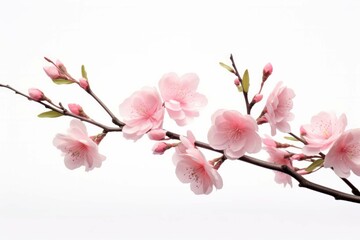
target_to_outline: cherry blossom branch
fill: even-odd
[[[352,186],[352,191],[354,195],[343,192],[327,187],[318,184],[310,181],[306,179],[301,175],[294,170],[287,166],[268,162],[252,157],[245,155],[238,159],[238,160],[245,162],[264,168],[281,172],[286,174],[290,176],[299,182],[299,187],[303,187],[321,193],[332,196],[337,200],[342,200],[356,203],[360,203],[360,197],[358,189],[346,179],[345,179],[349,184],[347,185]],[[224,154],[224,151],[212,148],[209,144],[199,141],[195,141],[195,146],[215,152],[219,153]],[[169,131],[167,131],[166,136],[172,139],[180,140],[180,135]]]
[[[339,177],[352,191],[353,194],[359,196],[360,196],[360,192],[349,180],[345,178]],[[309,144],[303,139],[292,133],[287,133],[296,139],[297,140],[301,142],[305,145]],[[321,151],[319,154],[320,154],[321,158],[325,159],[325,153],[324,155]]]
[[[125,125],[125,124],[118,119],[112,112],[97,96],[91,89],[92,88],[88,87],[87,91],[98,103],[107,113],[111,118],[113,123],[121,128]]]
[[[76,83],[82,87],[91,97],[95,99],[98,104],[102,107],[111,118],[113,123],[121,128],[125,125],[125,124],[118,119],[112,112],[97,96],[92,90],[89,85],[88,82],[87,76],[85,76],[85,86],[83,86],[81,81],[78,81],[68,73],[65,67],[61,62],[60,65],[55,63],[55,62],[50,59],[46,57],[43,58],[50,63],[67,79],[74,83]],[[81,70],[85,72],[83,74],[87,75],[87,74],[83,65]]]
[[[52,103],[49,104],[45,102],[41,101],[37,101],[33,99],[29,96],[15,89],[9,85],[1,84],[0,83],[0,87],[6,88],[12,91],[16,94],[20,95],[28,99],[28,100],[36,102],[44,106],[45,108],[50,109],[54,111],[63,115],[68,116],[87,122],[100,128],[102,128],[105,133],[110,132],[121,132],[123,128],[116,128],[107,126],[92,119],[87,118],[83,117],[73,114],[62,106],[60,102],[59,105],[61,106],[57,106]]]

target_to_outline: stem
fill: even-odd
[[[111,132],[122,131],[122,128],[116,128],[107,126],[91,119],[86,118],[76,115],[73,114],[67,110],[60,104],[60,106],[57,106],[52,103],[45,103],[47,102],[33,100],[32,98],[8,85],[0,84],[0,87],[8,88],[16,94],[18,94],[28,99],[28,100],[36,102],[42,105],[46,108],[50,109],[56,112],[63,114],[63,115],[72,117],[99,127],[100,128],[101,128],[106,132]]]
[[[233,56],[231,53],[230,58],[230,59],[232,63],[233,69],[234,67],[235,74],[239,80],[242,86],[242,79],[237,69],[235,62],[233,58]],[[246,105],[246,110],[248,115],[250,115],[251,109],[248,98],[248,93],[244,91],[242,91],[243,93],[244,98]]]
[[[87,91],[99,104],[107,113],[111,118],[113,123],[121,128],[126,125],[124,124],[126,123],[121,122],[111,111],[96,95],[91,89],[90,86]]]

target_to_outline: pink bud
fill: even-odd
[[[268,65],[267,63],[263,69],[263,82],[267,80],[267,78],[271,75],[273,71],[273,67],[271,63],[268,63]]]
[[[147,133],[147,134],[149,138],[149,139],[158,141],[160,140],[164,140],[166,135],[166,131],[162,129],[153,129],[151,130]]]
[[[234,83],[237,87],[238,86],[240,85],[240,81],[237,77],[234,81]]]
[[[253,102],[257,103],[261,101],[263,99],[263,95],[261,94],[256,94],[253,98]]]
[[[80,78],[79,80],[79,84],[84,90],[88,90],[89,89],[89,85],[88,81],[84,78]]]
[[[38,89],[34,88],[30,88],[28,91],[29,95],[33,100],[37,101],[41,101],[46,99],[46,98],[43,92]]]
[[[80,105],[76,104],[68,104],[68,106],[71,112],[76,115],[80,115],[80,111],[82,111],[82,107]]]
[[[294,160],[302,160],[307,159],[307,156],[304,154],[295,154],[291,156],[291,159]]]
[[[168,143],[163,142],[159,142],[155,144],[152,149],[154,155],[155,154],[162,155],[165,151],[171,147],[171,145],[166,144]]]
[[[83,110],[83,109],[80,105],[76,104],[68,104],[69,110],[75,115],[83,117],[88,118],[88,117]]]
[[[47,66],[43,67],[43,68],[45,72],[52,80],[61,78],[61,75],[58,69],[54,66]]]

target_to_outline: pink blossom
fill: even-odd
[[[213,186],[217,189],[221,189],[223,185],[222,179],[218,172],[206,160],[204,155],[198,149],[194,148],[188,148],[184,154],[179,154],[175,153],[173,157],[173,161],[176,165],[176,174],[179,180],[184,183],[190,183],[191,190],[196,194],[208,194],[212,192]]]
[[[276,129],[281,131],[287,133],[291,131],[290,126],[288,122],[294,119],[294,115],[290,112],[293,106],[293,102],[292,100],[295,96],[295,95],[292,89],[282,86],[282,82],[279,82],[268,98],[265,108],[265,113],[264,117],[270,125],[271,129],[271,134],[273,137],[276,133]]]
[[[212,119],[212,125],[208,133],[208,139],[210,146],[214,148],[219,150],[223,150],[227,158],[232,159],[236,159],[242,156],[246,153],[255,153],[261,151],[261,139],[257,132],[258,128],[256,121],[249,115],[244,115],[234,110],[218,110],[213,114]]]
[[[316,154],[329,148],[333,143],[344,131],[346,127],[347,123],[347,118],[343,113],[339,118],[333,113],[325,112],[321,112],[311,118],[311,124],[302,125],[303,131],[302,137],[306,140],[308,144],[303,147],[303,152],[309,155]]]
[[[334,171],[339,177],[346,178],[350,176],[350,170],[356,175],[360,176],[360,128],[356,129],[346,130],[334,143],[325,157],[324,164],[324,168],[333,168]]]
[[[41,90],[34,88],[30,88],[28,91],[29,95],[33,100],[37,101],[41,101],[46,99],[45,95],[44,94]]]
[[[196,91],[198,86],[199,80],[198,76],[193,73],[189,73],[179,77],[174,73],[168,73],[161,78],[159,82],[159,87],[161,95],[165,103],[165,107],[170,117],[176,121],[179,126],[184,126],[191,120],[195,117],[199,116],[199,111],[207,104],[207,100],[205,96],[197,92]]]
[[[265,147],[265,150],[268,152],[269,156],[268,160],[269,162],[281,165],[285,165],[293,169],[292,163],[287,157],[288,153],[282,150],[272,147]],[[284,173],[278,171],[274,171],[275,175],[275,181],[279,184],[284,184],[285,187],[287,185],[285,184],[289,184],[291,187],[292,185],[292,180],[290,176]]]
[[[149,139],[158,141],[160,140],[164,140],[166,136],[166,131],[162,129],[151,129],[147,134],[149,138]]]
[[[61,150],[65,157],[64,161],[66,167],[72,170],[81,166],[85,166],[85,170],[87,171],[91,170],[96,167],[100,167],[102,163],[106,158],[102,155],[98,153],[98,145],[88,136],[86,127],[81,121],[73,119],[70,124],[67,135],[63,134],[57,134],[53,141],[54,146]]]
[[[164,109],[159,94],[155,88],[145,87],[140,90],[135,92],[120,105],[119,109],[121,114],[123,118],[123,122],[126,124],[123,128],[123,134],[126,139],[131,139],[135,141],[142,137],[146,133],[150,130],[153,129],[161,128],[162,126],[164,115]]]
[[[158,142],[153,146],[152,150],[154,155],[155,154],[161,155],[172,146],[167,144],[168,143],[162,142]]]

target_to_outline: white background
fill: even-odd
[[[111,124],[104,112],[80,89],[74,86],[55,86],[41,69],[46,63],[42,56],[62,60],[72,74],[79,77],[81,63],[86,65],[93,90],[117,115],[119,104],[134,91],[146,85],[154,87],[165,72],[174,71],[180,74],[196,72],[200,77],[199,91],[209,96],[209,104],[196,121],[185,128],[178,128],[167,117],[163,127],[184,134],[190,128],[199,139],[205,141],[211,114],[219,108],[235,109],[244,112],[242,97],[234,88],[232,76],[218,65],[219,61],[228,62],[230,53],[234,54],[239,70],[249,69],[252,93],[257,91],[263,66],[270,61],[274,67],[274,72],[266,85],[265,94],[269,93],[279,80],[295,90],[294,109],[296,120],[292,122],[292,131],[297,132],[300,125],[310,121],[311,116],[323,110],[347,114],[350,128],[359,127],[360,55],[359,43],[360,1],[211,1],[105,1],[83,0],[69,1],[13,0],[0,3],[0,81],[25,92],[31,87],[38,87],[56,102],[81,104],[89,115],[105,123]],[[163,156],[151,155],[152,143],[145,137],[135,143],[124,140],[120,134],[109,135],[100,145],[100,150],[107,158],[102,167],[89,172],[79,169],[72,171],[66,169],[59,151],[53,147],[52,140],[56,133],[66,132],[70,118],[39,119],[35,116],[45,109],[5,89],[0,89],[0,239],[189,239],[358,239],[360,206],[358,204],[336,201],[332,198],[297,186],[284,188],[273,181],[274,173],[245,163],[228,161],[219,169],[224,181],[224,188],[205,196],[195,196],[188,186],[179,182],[175,175],[170,151]],[[309,177],[313,180],[346,191],[346,186],[327,169]],[[96,135],[99,129],[89,126],[89,132]],[[359,177],[351,176],[354,183],[360,186]],[[269,129],[261,126],[261,133],[269,133]],[[253,112],[257,115],[263,106],[258,106]]]

